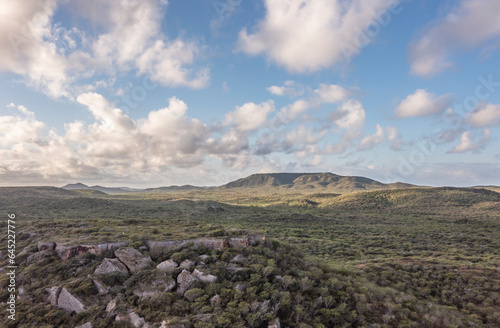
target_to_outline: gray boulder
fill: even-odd
[[[176,288],[176,282],[172,278],[168,277],[168,278],[164,277],[163,279],[159,279],[146,283],[139,283],[139,289],[133,291],[134,295],[138,296],[144,299],[151,298],[158,295],[162,293],[170,292]]]
[[[100,295],[101,294],[107,294],[109,292],[110,288],[110,287],[106,285],[102,282],[96,279],[93,279],[93,282],[97,289]]]
[[[117,259],[113,259],[105,258],[102,262],[96,269],[94,273],[95,274],[109,274],[115,272],[123,274],[128,274],[128,270],[126,266],[121,262]]]
[[[106,307],[106,312],[110,312],[114,310],[116,307],[117,303],[116,299],[114,299],[108,303]]]
[[[179,266],[176,262],[171,259],[162,262],[156,266],[156,268],[162,271],[167,271],[175,268]]]
[[[65,288],[63,288],[60,293],[57,302],[57,306],[69,312],[74,312],[78,313],[84,310],[84,306],[80,300],[79,300],[75,297]]]
[[[60,258],[64,261],[70,258],[87,253],[90,253],[96,255],[102,255],[109,251],[121,247],[128,245],[124,242],[119,242],[117,243],[109,243],[94,245],[66,245],[56,244],[55,249]]]
[[[182,264],[178,265],[182,268],[187,269],[191,269],[195,267],[196,263],[193,261],[187,259],[180,263]]]
[[[178,276],[177,278],[177,282],[178,286],[177,291],[178,292],[182,295],[183,295],[197,279],[190,274],[187,270],[183,270]]]
[[[115,255],[120,261],[126,265],[130,272],[135,273],[153,264],[152,260],[149,256],[145,256],[135,249],[133,248],[124,248],[114,251]]]
[[[132,310],[129,314],[130,321],[135,328],[139,328],[143,327],[146,323],[144,319],[138,315],[133,311]]]
[[[192,274],[193,277],[201,281],[208,283],[213,283],[217,281],[217,276],[212,275],[208,274],[206,275],[202,272],[196,269],[195,269]]]
[[[47,298],[47,301],[53,306],[57,306],[58,296],[59,298],[60,288],[56,286],[49,289],[46,289],[49,294]]]

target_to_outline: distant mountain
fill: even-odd
[[[208,189],[207,187],[202,187],[190,185],[177,186],[173,185],[175,186],[160,187],[156,188],[148,188],[143,190],[143,192],[166,192],[191,191],[198,191]]]
[[[236,180],[220,187],[223,189],[246,188],[263,188],[270,189],[274,188],[283,189],[296,189],[297,191],[312,190],[326,190],[335,191],[341,193],[347,193],[351,192],[381,189],[395,189],[416,187],[413,185],[401,183],[385,184],[365,177],[351,176],[342,176],[331,173],[271,173],[269,174],[253,174],[248,177]]]
[[[74,184],[68,184],[62,187],[62,189],[71,190],[93,190],[102,192],[108,194],[117,194],[133,192],[141,191],[141,189],[135,189],[124,187],[117,187],[115,188],[99,186],[100,185],[92,186],[88,186],[82,183],[76,183]]]

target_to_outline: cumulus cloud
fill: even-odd
[[[500,105],[496,105],[483,102],[481,102],[473,112],[471,112],[465,121],[468,124],[470,124],[476,127],[496,126],[500,125]]]
[[[103,74],[114,76],[119,72],[135,70],[166,86],[185,86],[193,88],[204,88],[209,83],[209,72],[207,68],[190,68],[201,50],[196,42],[182,39],[169,40],[161,32],[161,22],[167,1],[157,0],[102,1],[92,0],[87,1],[77,0],[64,4],[56,0],[29,0],[21,2],[13,0],[3,0],[0,15],[0,71],[10,72],[23,76],[27,84],[55,98],[62,97],[72,98],[84,88],[95,88],[98,84],[87,86],[78,85],[83,80]],[[66,28],[54,18],[57,10],[74,10],[77,20],[95,26],[95,36],[90,31],[84,32],[75,27]]]
[[[453,99],[450,94],[439,96],[422,89],[418,89],[416,92],[408,96],[400,103],[396,109],[396,115],[398,118],[417,117],[426,116],[438,113],[444,110],[452,103]]]
[[[431,76],[448,69],[454,65],[450,58],[455,52],[466,49],[472,49],[481,46],[494,44],[500,40],[500,22],[498,18],[500,14],[500,2],[496,0],[462,0],[444,17],[439,19],[425,29],[418,39],[411,44],[409,48],[409,53],[411,68],[411,72],[416,75],[425,76]]]
[[[293,122],[302,114],[309,110],[325,104],[333,104],[342,102],[347,100],[352,93],[352,92],[339,85],[335,85],[319,84],[318,88],[314,90],[310,88],[302,88],[301,90],[307,89],[307,95],[280,109],[279,119],[286,122]],[[296,86],[295,84],[285,83],[285,86],[281,87],[274,86],[270,87],[275,92],[291,95],[289,94],[297,95],[297,93],[292,93],[297,89],[291,89],[290,86]]]
[[[394,127],[389,127],[385,128],[378,124],[376,126],[376,131],[374,134],[365,136],[361,141],[358,146],[358,150],[369,150],[374,148],[386,140],[391,141],[395,140],[397,137],[397,129]]]
[[[354,99],[350,99],[342,104],[338,109],[330,114],[330,119],[340,128],[353,132],[358,130],[362,128],[364,124],[366,113],[362,105],[358,100]]]
[[[453,148],[449,153],[462,153],[466,152],[471,151],[477,152],[481,150],[488,144],[491,139],[491,131],[488,129],[483,129],[482,133],[482,137],[478,140],[474,140],[474,138],[471,131],[466,131],[462,134],[460,139],[460,143]]]
[[[287,80],[289,81],[285,81],[283,86],[271,86],[267,88],[266,88],[271,94],[279,96],[284,96],[286,95],[291,97],[295,97],[303,95],[305,91],[303,86],[299,84],[292,80]]]
[[[242,106],[237,106],[236,110],[226,114],[224,124],[227,125],[232,125],[236,130],[244,132],[249,132],[257,129],[263,125],[267,120],[269,114],[274,111],[274,102],[272,100],[259,104],[251,103],[247,103]]]
[[[400,1],[396,0],[355,0],[351,1],[331,0],[311,0],[307,1],[299,0],[284,1],[274,0],[265,0],[266,15],[255,27],[251,33],[244,28],[239,34],[239,49],[250,55],[264,54],[270,60],[292,72],[313,72],[348,60],[353,47],[357,51],[372,40],[359,41],[363,31],[375,22],[375,18]]]

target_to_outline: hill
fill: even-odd
[[[71,190],[93,190],[102,192],[108,194],[119,194],[133,192],[141,191],[141,189],[134,189],[126,187],[119,187],[115,188],[105,187],[97,185],[93,186],[88,186],[82,183],[77,183],[75,184],[68,184],[62,187],[62,189]]]
[[[151,188],[144,189],[143,192],[149,193],[154,192],[175,192],[194,191],[199,191],[207,189],[208,188],[189,185],[178,186],[174,185],[174,186]]]
[[[365,177],[353,176],[342,176],[331,173],[270,173],[268,174],[254,174],[248,177],[236,180],[220,187],[222,189],[251,188],[259,188],[284,190],[288,189],[292,191],[308,191],[326,190],[341,193],[346,193],[369,190],[382,189],[388,189],[407,188],[414,187],[413,185],[401,183],[385,184]]]

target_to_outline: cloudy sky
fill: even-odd
[[[0,185],[59,185],[76,182],[114,186],[144,187],[177,184],[216,185],[257,172],[331,172],[343,175],[362,175],[385,182],[403,181],[417,184],[462,186],[500,183],[500,0],[255,0],[0,0]]]

